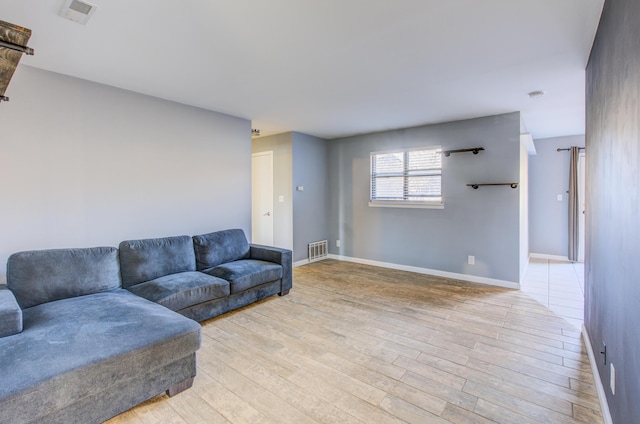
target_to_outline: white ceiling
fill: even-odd
[[[535,139],[584,133],[584,72],[604,0],[157,0],[92,0],[98,7],[86,27],[57,16],[65,0],[0,0],[0,19],[34,30],[29,46],[35,48],[36,55],[23,57],[21,64],[36,67],[252,120],[252,126],[267,134],[295,131],[326,138],[518,111]],[[526,93],[544,89],[544,97],[531,100]]]

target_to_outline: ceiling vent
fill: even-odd
[[[95,5],[82,1],[78,0],[66,0],[64,5],[61,11],[60,15],[65,18],[81,24],[86,24],[89,19],[95,11],[96,7]]]

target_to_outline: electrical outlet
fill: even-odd
[[[337,248],[341,247],[341,242],[340,240],[336,240],[336,247],[339,247]]]
[[[610,386],[612,394],[615,395],[615,379],[616,381],[615,369],[613,363],[611,363],[610,366]]]
[[[468,264],[470,265],[474,265],[475,263],[475,256],[473,256],[469,255],[468,258]]]

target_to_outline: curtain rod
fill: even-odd
[[[572,149],[570,148],[557,148],[557,152],[564,151],[569,151]],[[582,150],[586,149],[584,148],[586,147],[580,147],[577,149]]]

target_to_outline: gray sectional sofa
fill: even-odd
[[[165,391],[172,396],[190,387],[196,374],[196,352],[200,345],[200,325],[192,319],[201,321],[274,294],[286,295],[291,287],[291,251],[248,244],[242,230],[226,230],[192,237],[182,236],[121,242],[119,249],[108,247],[33,251],[14,253],[7,262],[7,287],[0,287],[0,423],[99,423]]]

